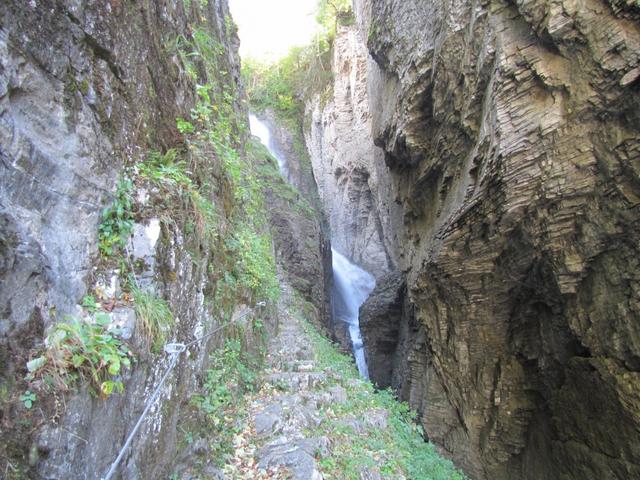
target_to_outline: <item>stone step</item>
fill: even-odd
[[[265,377],[265,382],[277,388],[283,388],[288,391],[295,392],[318,388],[327,380],[326,374],[322,372],[276,372],[270,374]]]
[[[293,368],[294,371],[299,372],[310,372],[314,370],[315,368],[315,362],[312,360],[302,360],[294,363]]]
[[[257,455],[258,467],[264,470],[282,465],[290,470],[292,480],[322,480],[323,478],[317,468],[316,456],[322,457],[329,454],[329,440],[325,437],[312,438],[308,439],[303,437],[293,438],[283,436],[266,445],[258,451]]]
[[[256,412],[254,416],[254,428],[259,438],[267,438],[276,434],[295,434],[307,429],[319,426],[322,419],[318,416],[317,402],[306,402],[300,398],[289,403],[289,405],[280,403],[280,399],[276,398],[271,398],[271,403],[267,404],[264,408]]]

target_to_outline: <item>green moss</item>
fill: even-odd
[[[83,95],[86,96],[89,92],[89,81],[85,78],[83,79],[82,79],[78,85],[78,88]]]

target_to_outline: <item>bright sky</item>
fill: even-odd
[[[241,57],[246,58],[251,57],[261,59],[272,60],[285,55],[292,46],[308,44],[317,28],[315,20],[315,9],[317,0],[229,0],[232,16],[239,29],[239,35],[241,43],[240,52]]]

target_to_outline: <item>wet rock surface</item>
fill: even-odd
[[[271,147],[285,162],[287,170],[286,180],[297,189],[312,206],[321,212],[322,208],[319,199],[318,190],[308,151],[307,151],[302,130],[294,130],[290,124],[282,120],[271,110],[267,110],[258,115],[260,119],[268,128],[271,135]]]
[[[407,298],[415,310],[397,325],[397,315],[388,315],[390,302],[383,304],[377,320],[389,319],[384,336],[402,338],[396,330],[409,332],[403,361],[393,366],[399,392],[419,412],[429,438],[441,446],[473,479],[628,478],[640,475],[639,406],[639,315],[637,268],[640,137],[638,74],[640,31],[640,10],[629,2],[588,0],[584,2],[558,1],[478,2],[357,0],[355,6],[361,36],[372,56],[367,77],[373,139],[384,152],[402,212],[399,267],[406,272]],[[372,329],[364,341],[379,342],[379,334]],[[387,383],[390,372],[383,370],[380,379]]]

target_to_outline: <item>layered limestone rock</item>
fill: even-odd
[[[333,247],[377,277],[393,269],[395,265],[395,233],[398,229],[393,222],[401,217],[391,194],[391,181],[387,174],[382,150],[373,145],[370,133],[371,116],[369,112],[367,98],[367,51],[354,26],[346,27],[340,26],[334,44],[333,69],[335,80],[326,102],[327,93],[317,96],[307,103],[305,136],[321,201],[329,219]]]
[[[592,0],[537,0],[460,2],[447,0],[356,0],[355,7],[361,34],[374,60],[368,63],[368,87],[373,137],[384,153],[402,209],[400,269],[407,270],[406,289],[416,319],[393,311],[385,317],[406,326],[384,326],[407,352],[397,357],[392,372],[381,373],[384,384],[398,372],[406,372],[398,390],[417,409],[428,436],[474,479],[629,478],[640,476],[640,284],[638,280],[640,179],[640,9],[635,2]],[[401,343],[403,329],[409,333],[410,343]],[[385,189],[372,193],[383,198]],[[383,325],[384,313],[376,321]]]
[[[400,341],[400,329],[407,323],[403,316],[405,311],[406,287],[402,275],[395,270],[378,279],[376,286],[365,303],[360,308],[359,317],[360,329],[363,337],[366,341],[365,349],[365,357],[370,377],[381,388],[397,386],[398,382],[392,382],[393,375],[400,369],[394,368],[404,357],[404,352],[402,348],[398,348]]]
[[[102,209],[113,201],[113,191],[124,165],[142,160],[149,151],[183,146],[184,140],[176,128],[176,117],[187,118],[196,101],[196,85],[179,51],[199,27],[215,45],[220,77],[206,79],[233,92],[239,85],[238,39],[230,28],[227,1],[192,2],[53,1],[14,1],[0,2],[0,292],[0,327],[2,472],[12,478],[103,478],[167,366],[168,356],[144,354],[139,331],[130,337],[136,319],[130,304],[121,296],[108,315],[121,320],[138,361],[119,378],[125,383],[125,393],[99,399],[82,386],[77,393],[39,392],[34,409],[27,411],[18,398],[24,389],[25,363],[43,341],[47,328],[71,315],[78,317],[84,314],[78,304],[89,287],[101,283],[115,301],[118,272],[112,270],[113,278],[101,278],[105,267],[98,268],[98,230]],[[194,238],[168,214],[179,205],[165,204],[162,222],[156,218],[136,225],[136,232],[151,228],[157,231],[151,246],[143,249],[137,239],[131,247],[135,265],[148,264],[141,279],[168,302],[177,325],[170,338],[191,339],[220,324],[219,312],[204,300],[213,294],[208,265],[221,255],[209,245],[194,245]],[[208,354],[221,340],[219,335],[189,349],[189,356],[184,353],[118,471],[122,478],[159,478],[169,476],[176,453],[181,407],[187,403],[208,363]],[[210,176],[207,181],[221,183],[209,199],[221,219],[230,207],[228,185],[224,184],[219,160],[211,152],[200,165]],[[135,199],[139,217],[145,218],[155,211],[148,202],[173,201],[149,190]],[[239,117],[243,113],[237,100],[234,107]]]

